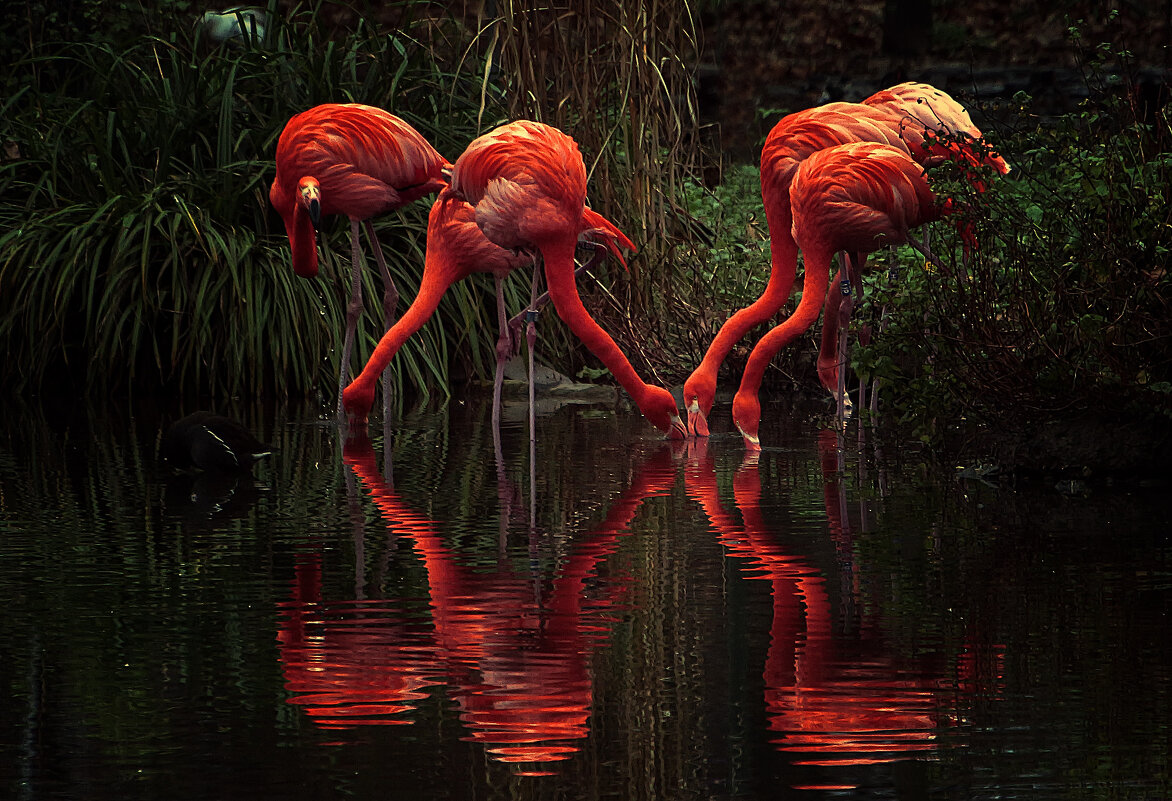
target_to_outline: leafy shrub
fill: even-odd
[[[979,234],[980,248],[964,261],[955,231],[937,223],[939,247],[932,248],[945,264],[932,270],[906,269],[899,283],[875,294],[871,309],[887,306],[892,312],[886,332],[858,356],[862,373],[880,376],[892,402],[910,419],[922,422],[967,417],[1000,425],[1026,424],[1055,414],[1172,415],[1172,279],[1167,270],[1172,240],[1172,155],[1160,146],[1171,141],[1166,109],[1147,121],[1136,115],[1133,91],[1120,91],[1104,78],[1103,59],[1087,64],[1092,96],[1080,110],[1045,125],[1032,122],[1028,96],[1018,96],[1010,125],[1003,127],[999,148],[1014,167],[1009,177],[987,180],[988,190],[978,195],[956,178],[936,177],[935,188],[953,197],[967,210],[964,216]]]
[[[220,394],[333,391],[348,287],[348,223],[342,218],[322,227],[323,271],[320,280],[300,280],[291,271],[284,228],[266,200],[276,139],[289,116],[322,101],[363,102],[387,108],[411,122],[444,153],[455,154],[474,136],[477,105],[458,98],[480,96],[479,83],[441,72],[424,46],[404,33],[378,34],[366,25],[341,40],[325,39],[310,14],[282,21],[273,6],[264,40],[249,47],[213,46],[182,24],[165,36],[144,35],[121,47],[102,42],[46,44],[16,67],[18,88],[4,104],[0,127],[5,156],[0,165],[0,291],[9,301],[0,322],[5,381],[32,389],[67,379],[103,390],[122,386]],[[398,376],[419,387],[446,385],[450,353],[467,352],[471,370],[491,370],[494,318],[473,285],[449,293],[435,323],[410,340],[395,363]],[[407,303],[421,273],[427,205],[421,202],[375,222],[391,271]],[[362,320],[357,349],[360,359],[380,334],[381,311]],[[375,270],[366,270],[367,298],[375,296]]]

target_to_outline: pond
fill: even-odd
[[[708,441],[669,443],[634,413],[571,404],[541,416],[532,455],[523,414],[511,409],[496,458],[487,402],[457,400],[422,409],[348,441],[315,408],[222,408],[278,449],[250,478],[174,475],[155,461],[160,431],[180,410],[8,407],[0,448],[0,693],[0,796],[16,799],[380,799],[1167,798],[1170,794],[1172,552],[1166,489],[1124,483],[1071,495],[1052,487],[961,480],[886,437],[881,448],[798,422],[782,408],[767,409],[760,458],[747,460],[738,435],[716,430]]]

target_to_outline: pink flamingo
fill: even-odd
[[[436,192],[446,185],[444,174],[452,166],[409,124],[382,109],[359,104],[322,104],[293,116],[287,123],[279,139],[276,152],[276,176],[269,193],[270,202],[283,218],[292,251],[292,265],[298,276],[313,277],[318,273],[318,257],[315,233],[322,216],[339,213],[349,217],[351,226],[351,296],[347,307],[346,326],[339,373],[337,411],[342,413],[342,391],[346,382],[357,319],[362,312],[360,222],[365,225],[384,284],[384,322],[389,329],[398,296],[370,219]]]
[[[762,151],[761,164],[762,196],[771,237],[771,274],[763,294],[749,306],[735,313],[722,327],[709,346],[701,362],[685,382],[684,399],[690,432],[698,436],[708,436],[707,417],[713,407],[718,371],[729,351],[751,328],[770,319],[788,299],[796,273],[798,248],[791,235],[792,215],[788,188],[800,163],[814,152],[837,145],[862,141],[880,142],[896,147],[926,166],[950,157],[971,164],[986,163],[1001,171],[1008,170],[1003,161],[977,141],[965,147],[939,136],[955,130],[977,139],[981,136],[962,107],[946,94],[926,84],[901,84],[870,97],[863,103],[833,103],[797,112],[780,120],[769,133]]]
[[[805,276],[802,298],[793,315],[764,336],[752,350],[733,403],[733,419],[749,450],[759,450],[760,406],[758,392],[764,371],[773,355],[807,329],[818,318],[827,290],[831,260],[836,252],[869,253],[881,247],[909,242],[909,229],[940,218],[947,211],[936,202],[920,166],[904,151],[883,143],[857,142],[817,151],[800,164],[790,187],[794,239],[805,255]]]
[[[591,352],[602,361],[650,422],[673,438],[684,438],[686,430],[673,397],[666,389],[643,382],[612,338],[587,314],[574,283],[574,250],[584,226],[586,175],[582,158],[574,140],[555,128],[529,120],[504,125],[473,141],[455,163],[450,190],[475,208],[475,220],[487,238],[503,248],[541,252],[550,297],[559,316]]]

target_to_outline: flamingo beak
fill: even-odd
[[[686,439],[688,431],[683,419],[678,415],[672,415],[670,422],[670,428],[668,432],[669,439],[675,440]]]
[[[698,399],[693,399],[691,403],[688,407],[688,429],[691,434],[697,437],[708,437],[710,433],[706,420],[706,416],[699,406]]]
[[[301,181],[298,189],[300,196],[300,201],[308,214],[315,229],[319,228],[321,216],[321,189],[316,180],[306,176]]]
[[[756,434],[751,434],[740,428],[746,451],[755,452],[759,452],[761,449],[759,438]]]

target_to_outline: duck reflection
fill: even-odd
[[[789,552],[766,525],[760,504],[760,476],[755,453],[746,459],[734,476],[733,491],[739,518],[725,508],[719,495],[715,467],[705,439],[697,439],[691,446],[685,477],[688,495],[702,506],[723,545],[733,554],[745,558],[753,567],[748,577],[772,582],[773,614],[764,677],[768,727],[779,735],[772,741],[777,749],[796,755],[796,764],[832,766],[873,764],[908,759],[913,753],[933,750],[936,727],[932,679],[900,669],[875,646],[876,634],[863,624],[855,641],[836,643],[832,628],[833,614],[824,576],[802,556]],[[825,499],[828,522],[837,539],[850,534],[842,515],[841,494],[836,471],[830,471]]]
[[[342,456],[391,529],[410,540],[426,571],[431,614],[420,619],[380,604],[378,617],[358,617],[337,603],[321,604],[320,564],[313,558],[300,567],[293,598],[282,618],[280,638],[288,688],[298,694],[289,700],[302,706],[322,726],[347,726],[411,722],[411,711],[430,685],[447,684],[470,741],[482,743],[497,761],[529,765],[525,773],[546,773],[542,766],[571,757],[588,733],[593,693],[590,666],[593,653],[607,641],[612,620],[625,601],[627,576],[606,576],[598,567],[615,551],[644,500],[667,493],[677,480],[669,446],[662,446],[635,470],[628,488],[613,502],[605,519],[590,532],[577,536],[550,582],[535,582],[531,571],[502,558],[489,570],[468,568],[447,544],[436,521],[407,506],[379,472],[371,442],[364,437],[348,442]]]

